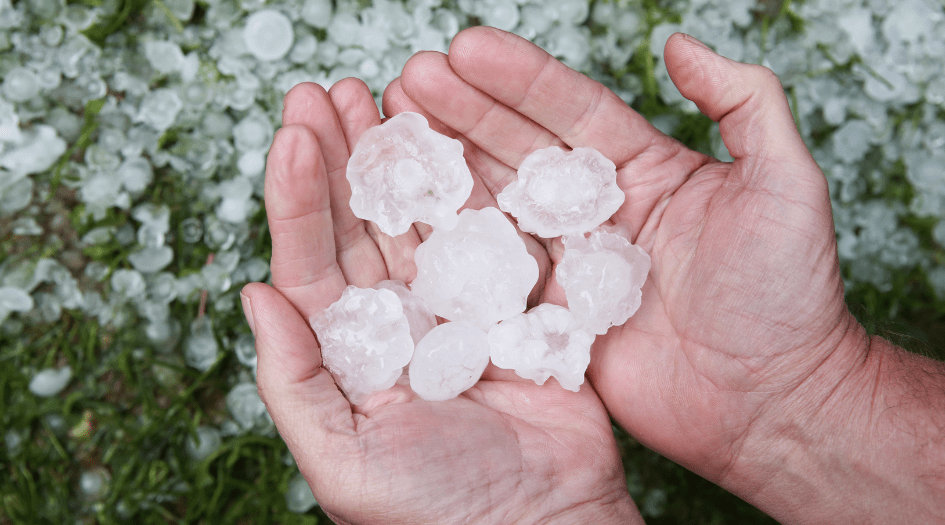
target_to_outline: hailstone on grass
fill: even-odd
[[[440,229],[452,229],[457,224],[457,212],[472,192],[473,179],[463,157],[463,147],[460,142],[433,131],[423,116],[416,113],[404,112],[382,124],[365,131],[356,146],[348,162],[346,175],[352,190],[350,205],[355,216],[375,222],[383,233],[393,236],[405,233],[413,222],[420,221]]]
[[[332,374],[341,389],[353,404],[361,404],[372,394],[392,387],[410,360],[414,349],[408,321],[404,313],[401,301],[393,291],[386,289],[363,289],[348,285],[340,299],[311,321],[321,347],[323,363]]]
[[[616,169],[614,163],[593,148],[579,147],[567,153],[557,145],[532,152],[521,164],[518,170],[518,180],[508,185],[496,198],[500,209],[516,217],[520,230],[532,233],[544,238],[552,238],[564,235],[577,235],[585,233],[600,225],[615,213],[625,200],[625,195],[616,184]]]
[[[564,255],[556,270],[556,278],[565,291],[569,310],[594,334],[603,334],[612,326],[622,324],[638,310],[642,300],[642,289],[651,265],[650,257],[643,249],[630,243],[626,238],[605,228],[596,228],[586,239],[583,235],[569,236],[564,239]]]
[[[563,388],[577,392],[584,380],[584,374],[590,362],[590,348],[596,337],[584,329],[582,323],[566,308],[544,302],[526,313],[520,314],[493,327],[488,334],[492,362],[499,368],[514,370],[520,377],[533,380],[540,386],[553,375]]]
[[[426,300],[435,314],[452,321],[467,321],[486,331],[496,323],[525,311],[527,297],[539,278],[537,261],[527,252],[525,243],[502,212],[495,208],[485,208],[481,210],[464,209],[460,214],[458,225],[451,231],[435,229],[428,239],[416,249],[415,258],[418,274],[411,286],[413,292]]]
[[[410,364],[410,387],[423,399],[429,401],[439,401],[453,399],[476,384],[484,371],[489,361],[489,345],[486,332],[466,322],[450,322],[439,325],[427,334],[417,346]]]

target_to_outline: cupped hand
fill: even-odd
[[[627,200],[613,217],[653,259],[640,310],[628,322],[596,340],[588,377],[613,417],[643,443],[742,495],[760,487],[744,487],[758,454],[765,454],[763,438],[796,413],[816,411],[805,392],[822,377],[839,374],[856,359],[839,351],[850,338],[862,336],[844,303],[826,180],[799,137],[780,82],[768,68],[727,61],[687,35],[675,34],[666,45],[665,64],[679,91],[717,123],[734,162],[721,162],[689,149],[657,130],[604,86],[568,68],[528,41],[491,28],[472,28],[454,38],[448,55],[432,52],[415,55],[385,95],[385,106],[421,111],[465,143],[468,161],[492,196],[516,177],[515,169],[533,150],[552,145],[595,147],[618,166],[618,182]],[[560,241],[545,242],[548,252],[539,302],[566,302],[552,270],[561,257]]]
[[[320,350],[307,321],[338,299],[347,285],[369,287],[384,279],[412,280],[416,272],[411,253],[430,230],[420,224],[395,239],[378,232],[372,224],[355,218],[349,206],[350,190],[344,175],[349,154],[363,131],[380,123],[377,107],[366,85],[349,78],[333,86],[329,92],[314,84],[297,85],[286,97],[282,124],[269,153],[266,171],[265,200],[273,247],[271,266],[273,288],[256,282],[243,288],[243,308],[256,337],[259,393],[323,509],[339,523],[597,523],[642,521],[627,492],[609,417],[593,389],[586,387],[576,394],[549,383],[542,387],[491,366],[478,384],[452,401],[423,402],[404,384],[374,395],[360,406],[351,406],[321,363]],[[468,207],[496,206],[482,167],[474,165],[475,187]],[[525,235],[530,251],[540,260],[547,280],[551,262],[542,245]],[[395,112],[411,108],[393,101]]]

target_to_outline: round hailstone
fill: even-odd
[[[262,61],[274,61],[283,57],[290,51],[294,38],[292,24],[288,17],[276,10],[270,9],[264,9],[254,13],[247,18],[243,33],[243,37],[248,51],[258,59]]]
[[[306,512],[318,504],[309,485],[300,472],[298,473],[289,482],[285,496],[287,508],[292,512],[301,514]]]
[[[71,367],[67,366],[59,369],[48,368],[39,371],[31,380],[27,388],[35,395],[41,397],[51,397],[63,390],[72,378],[72,372]]]
[[[647,277],[651,264],[650,256],[639,247],[632,244],[623,237],[604,228],[597,228],[586,238],[582,235],[565,237],[564,242],[565,250],[561,261],[556,268],[556,279],[565,291],[569,309],[584,325],[588,331],[599,335],[605,333],[611,326],[624,324],[639,308],[642,298],[642,287]]]
[[[543,385],[549,377],[554,376],[563,388],[577,392],[584,381],[584,374],[590,362],[590,348],[596,337],[587,332],[567,308],[547,303],[543,303],[524,314],[520,314],[493,327],[488,334],[492,362],[499,368],[512,369],[522,378],[534,380],[538,385]]]
[[[425,118],[417,113],[405,112],[390,119],[382,125],[367,130],[356,145],[348,163],[346,175],[352,190],[350,202],[352,210],[357,217],[375,222],[385,234],[393,236],[405,233],[413,222],[420,221],[442,229],[452,229],[457,223],[457,212],[472,192],[473,180],[463,156],[462,143],[431,130]]]
[[[205,426],[198,426],[195,430],[195,435],[187,438],[185,445],[185,449],[189,456],[196,461],[201,461],[209,456],[219,448],[222,442],[220,432],[216,428]]]
[[[435,314],[452,321],[467,321],[486,331],[496,323],[525,311],[527,297],[538,279],[538,264],[528,253],[524,242],[504,214],[494,207],[480,210],[465,209],[461,212],[456,228],[450,231],[435,229],[428,239],[416,248],[415,257],[418,273],[411,286],[412,291],[427,302]]]
[[[409,362],[414,350],[409,324],[400,300],[395,293],[389,290],[363,289],[348,285],[340,299],[310,321],[321,347],[323,362],[351,403],[360,405],[373,393],[388,389],[395,384],[403,369]]]
[[[17,67],[10,70],[5,76],[2,86],[3,92],[9,100],[16,102],[23,102],[38,96],[40,88],[38,78],[34,72],[24,67]]]
[[[521,230],[532,233],[544,238],[552,238],[564,235],[581,235],[600,225],[617,211],[624,201],[625,196],[616,183],[616,169],[614,164],[595,149],[583,147],[566,152],[556,145],[533,152],[523,161],[518,170],[518,180],[508,185],[497,197],[498,207],[516,217]]]
[[[489,362],[489,345],[486,332],[468,323],[462,322],[450,322],[438,326],[428,333],[417,346],[413,358],[410,363],[410,387],[423,399],[429,401],[439,401],[453,399],[476,384]]]

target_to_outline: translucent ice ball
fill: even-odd
[[[243,33],[243,37],[248,51],[258,59],[262,61],[272,61],[277,60],[285,56],[291,48],[294,38],[292,25],[288,17],[280,12],[272,9],[264,9],[254,13],[247,18]]]

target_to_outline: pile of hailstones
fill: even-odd
[[[373,221],[386,235],[403,235],[415,221],[432,225],[432,233],[414,252],[418,275],[409,287],[399,281],[382,281],[369,290],[348,285],[340,299],[310,321],[322,348],[323,362],[351,403],[361,404],[372,394],[405,382],[423,399],[431,401],[452,399],[477,383],[489,361],[541,385],[553,375],[563,388],[577,392],[582,384],[595,337],[624,322],[639,308],[642,288],[650,267],[650,256],[613,229],[601,225],[624,203],[624,193],[617,187],[615,164],[591,147],[566,152],[557,146],[535,151],[521,163],[517,179],[497,196],[498,207],[515,217],[521,230],[549,240],[562,235],[565,251],[555,273],[570,308],[544,303],[525,313],[527,297],[539,279],[538,266],[511,222],[496,208],[458,210],[471,195],[473,180],[459,141],[432,131],[423,115],[404,112],[365,132],[352,154],[346,171],[352,192],[350,203],[356,217]],[[449,321],[438,325],[436,315]]]

